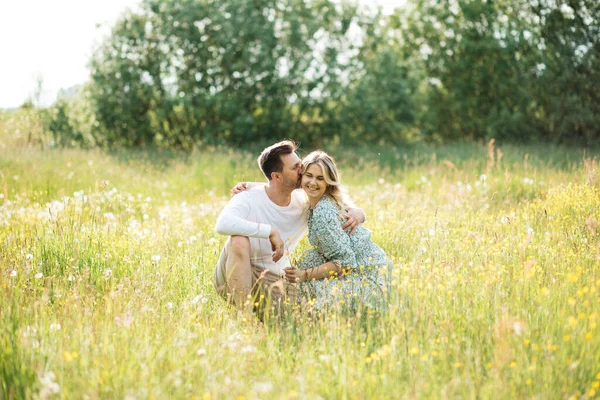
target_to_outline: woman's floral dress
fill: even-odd
[[[342,223],[339,219],[340,210],[331,198],[324,195],[319,201],[314,209],[309,209],[308,236],[312,248],[304,252],[300,258],[298,264],[299,269],[313,268],[331,261],[343,268],[343,273],[339,275],[333,273],[331,278],[318,280],[312,279],[299,285],[305,301],[318,310],[325,308],[340,308],[355,312],[365,308],[377,311],[382,310],[384,303],[384,276],[392,265],[386,256],[384,251],[371,240],[371,232],[360,225],[352,236],[342,230]]]

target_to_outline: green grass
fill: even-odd
[[[225,238],[214,234],[213,225],[235,181],[261,179],[253,154],[218,148],[186,155],[170,152],[114,152],[46,149],[40,150],[6,141],[0,149],[0,398],[46,397],[55,398],[377,398],[590,398],[600,391],[600,338],[597,325],[600,311],[600,176],[595,153],[547,146],[500,146],[503,157],[491,164],[486,145],[470,144],[383,150],[333,149],[349,191],[368,216],[366,226],[398,267],[393,274],[388,313],[380,316],[350,316],[337,312],[318,317],[301,311],[281,323],[268,323],[263,327],[239,317],[219,299],[212,286],[213,267]]]

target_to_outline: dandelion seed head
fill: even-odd
[[[241,352],[244,353],[253,353],[257,351],[256,347],[255,347],[251,345],[247,345],[243,347],[242,346]]]

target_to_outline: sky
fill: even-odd
[[[18,107],[34,94],[38,77],[42,79],[41,104],[48,105],[55,101],[58,91],[85,82],[89,74],[88,64],[94,45],[98,43],[109,33],[110,27],[125,10],[136,8],[141,0],[20,0],[16,1],[2,0],[0,4],[0,108],[11,108]],[[387,12],[405,0],[359,0],[364,3],[379,3]]]

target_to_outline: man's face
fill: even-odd
[[[283,178],[283,186],[289,188],[299,188],[300,180],[301,160],[295,152],[293,153],[281,155],[281,160],[283,164],[282,176]]]

